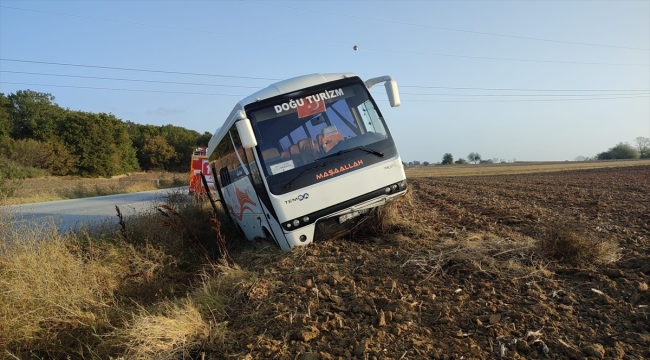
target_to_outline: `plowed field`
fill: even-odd
[[[409,194],[385,210],[382,224],[362,227],[346,238],[318,243],[287,254],[265,249],[250,250],[235,255],[235,261],[243,268],[260,274],[258,280],[247,287],[245,294],[230,306],[225,347],[209,355],[215,358],[284,359],[541,359],[594,358],[631,359],[650,358],[650,178],[650,166],[626,167],[515,175],[423,178],[409,180]]]

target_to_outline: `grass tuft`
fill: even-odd
[[[150,313],[143,309],[141,314],[135,316],[124,329],[118,332],[128,345],[127,358],[140,359],[176,359],[190,357],[193,351],[199,349],[204,341],[208,339],[210,332],[210,324],[204,320],[196,306],[189,300],[180,304],[170,303],[164,303],[158,306],[155,313]]]
[[[425,205],[418,202],[413,190],[409,190],[404,196],[398,198],[383,206],[373,210],[366,221],[354,233],[354,237],[380,237],[389,234],[399,234],[415,238],[421,238],[433,236],[433,233],[428,229],[426,225],[412,218],[409,214],[426,211]]]
[[[503,238],[489,233],[473,233],[462,237],[446,238],[431,241],[428,249],[424,250],[418,246],[405,265],[417,266],[426,277],[445,276],[452,274],[481,274],[493,278],[520,278],[533,276],[548,277],[553,275],[546,270],[540,261],[534,261],[535,243],[533,239],[527,238],[515,240]],[[407,242],[408,238],[401,241]]]
[[[618,261],[621,256],[620,249],[616,241],[609,239],[600,239],[590,234],[579,226],[575,224],[571,225],[564,223],[559,223],[554,226],[550,226],[541,234],[538,246],[541,253],[549,257],[564,263],[573,264],[580,266],[608,264]]]

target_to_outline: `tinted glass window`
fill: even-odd
[[[234,182],[240,179],[246,175],[246,169],[242,166],[242,162],[246,163],[245,160],[245,152],[242,146],[240,138],[237,131],[236,126],[233,126],[229,132],[236,149],[236,152],[234,152],[234,160],[229,166],[229,170],[231,174],[231,181]]]
[[[290,133],[290,136],[293,141],[294,144],[296,144],[301,140],[307,138],[305,131],[302,126],[300,126]]]
[[[293,171],[339,151],[358,146],[370,146],[390,137],[382,120],[364,85],[355,84],[342,87],[336,87],[311,93],[303,93],[293,99],[284,101],[249,113],[257,138],[262,157],[263,167],[267,176],[271,176],[288,171]],[[290,149],[290,144],[297,145]]]

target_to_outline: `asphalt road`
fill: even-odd
[[[75,199],[7,206],[0,208],[3,212],[11,214],[7,216],[17,225],[33,225],[38,228],[56,226],[62,232],[84,226],[102,224],[109,226],[115,226],[118,221],[115,205],[119,206],[121,213],[126,217],[134,215],[145,211],[154,209],[155,204],[164,202],[165,198],[174,193],[187,194],[187,187],[176,188],[141,192]]]

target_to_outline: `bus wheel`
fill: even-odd
[[[277,241],[274,237],[269,231],[266,227],[263,227],[263,231],[266,239],[274,243],[279,247],[279,245]]]

